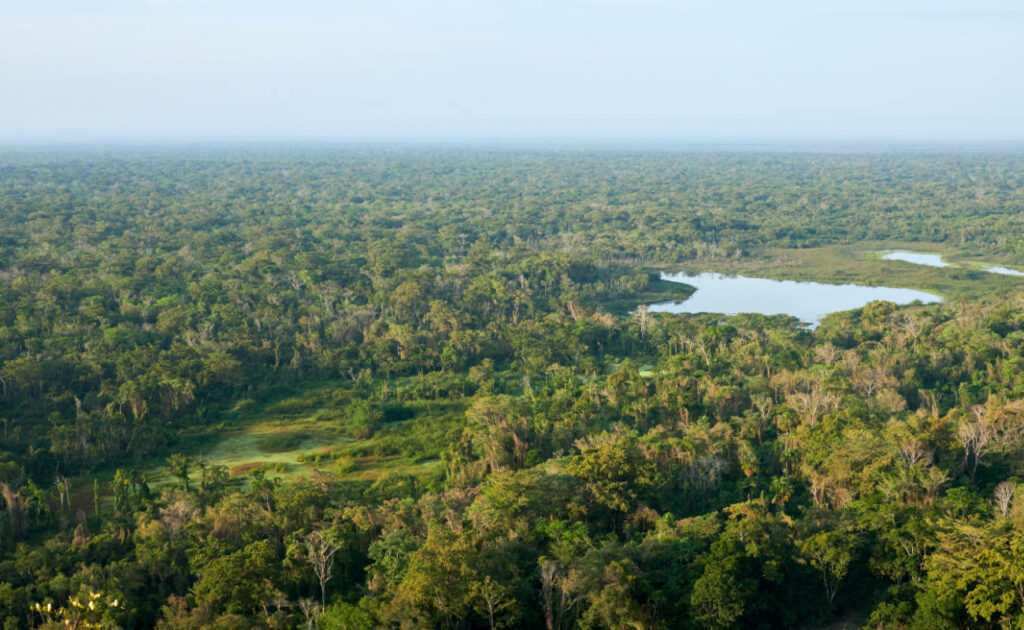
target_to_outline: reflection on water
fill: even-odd
[[[896,260],[936,267],[950,267],[952,265],[943,261],[941,255],[937,254],[931,254],[903,251],[892,251],[882,256],[883,259],[890,260]],[[1024,276],[1024,272],[1002,266],[988,265],[982,265],[981,270],[987,272],[1005,275],[1020,276]]]
[[[1024,272],[1009,268],[1000,266],[989,266],[984,268],[984,271],[1005,275],[1020,276],[1024,276]]]
[[[947,267],[951,264],[942,261],[941,255],[937,254],[928,254],[903,251],[894,251],[884,255],[882,259],[891,260],[898,260],[916,264],[938,267]]]
[[[690,313],[714,313],[733,314],[746,312],[770,315],[785,314],[793,316],[804,322],[816,325],[823,316],[829,313],[859,308],[873,301],[882,300],[906,305],[917,300],[926,303],[940,302],[942,298],[934,294],[904,288],[872,287],[852,284],[836,285],[813,282],[784,281],[709,273],[702,273],[694,275],[661,273],[661,278],[668,281],[684,283],[696,287],[697,291],[684,302],[665,302],[648,305],[649,312]]]

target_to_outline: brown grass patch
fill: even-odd
[[[262,462],[249,462],[242,464],[230,467],[229,472],[231,476],[241,476],[253,471],[261,468],[266,464]]]

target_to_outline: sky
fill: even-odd
[[[0,143],[269,141],[386,142],[654,142],[1024,141],[1024,4],[1019,0],[715,0],[0,0]]]

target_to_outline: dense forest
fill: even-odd
[[[461,628],[1024,628],[1024,360],[1024,281],[1007,277],[982,295],[950,293],[942,304],[898,306],[884,301],[828,316],[814,329],[789,316],[654,314],[635,307],[669,295],[657,271],[689,267],[770,264],[765,253],[887,240],[1024,266],[1024,154],[1009,152],[822,153],[435,149],[238,149],[10,151],[0,161],[0,628],[259,628],[276,629]],[[245,462],[218,460],[217,445],[271,420],[275,425]],[[274,458],[315,442],[297,465]]]

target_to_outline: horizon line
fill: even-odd
[[[519,139],[499,138],[445,138],[423,139],[410,138],[344,139],[227,139],[221,138],[175,140],[169,139],[6,140],[0,138],[0,152],[88,150],[116,150],[261,148],[274,149],[292,148],[315,149],[426,149],[570,149],[693,150],[736,149],[749,150],[766,149],[825,150],[874,149],[878,150],[907,149],[933,149],[938,148],[1024,150],[1024,138],[1002,139],[937,139],[933,138],[855,139],[758,138],[740,139],[673,139],[657,140],[645,138],[532,138]]]

